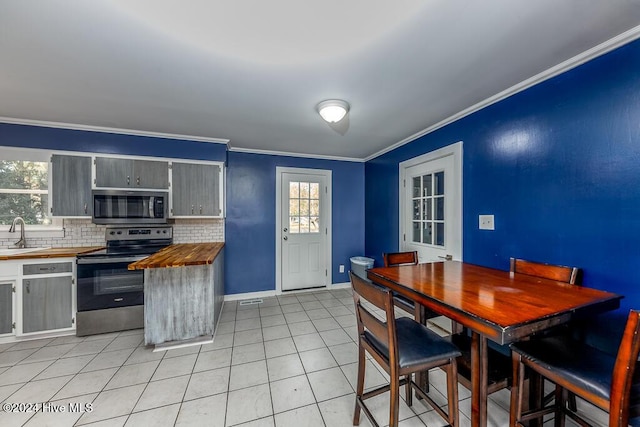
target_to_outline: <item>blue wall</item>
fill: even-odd
[[[332,283],[349,282],[347,273],[339,273],[339,264],[345,265],[345,271],[349,271],[349,257],[364,254],[364,163],[299,158],[234,152],[228,152],[227,189],[227,213],[225,237],[226,284],[225,293],[230,294],[271,290],[275,290],[276,244],[276,166],[332,170],[332,248],[331,275]]]
[[[580,267],[584,268],[584,285],[624,294],[623,311],[631,307],[640,308],[640,203],[640,53],[640,41],[636,41],[574,69],[495,104],[366,163],[365,167],[366,225],[365,242],[366,254],[380,261],[381,252],[398,249],[398,166],[400,162],[461,140],[464,144],[463,175],[463,259],[467,262],[507,270],[510,256]],[[496,231],[482,231],[478,229],[478,214],[494,214]]]
[[[0,146],[13,146],[17,147],[86,152],[163,157],[213,161],[226,161],[226,144],[211,143],[161,138],[64,129],[0,123]]]
[[[333,194],[333,226],[331,272],[332,283],[348,282],[347,273],[339,273],[339,265],[344,264],[348,272],[350,256],[364,254],[364,164],[361,163],[227,152],[226,145],[180,140],[53,128],[0,123],[0,154],[3,146],[56,150],[164,157],[219,161],[227,161],[227,204],[225,261],[227,269],[225,293],[229,294],[270,290],[275,290],[275,166],[325,169],[332,170]]]

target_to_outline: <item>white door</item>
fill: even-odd
[[[328,231],[327,204],[328,195],[327,180],[325,174],[303,173],[282,173],[280,194],[281,204],[281,229],[278,236],[281,244],[281,289],[284,291],[326,286],[328,281],[328,260],[326,247]]]
[[[400,248],[404,251],[418,251],[420,262],[440,261],[446,259],[462,260],[462,168],[462,142],[453,145],[402,163],[401,168],[401,237]]]

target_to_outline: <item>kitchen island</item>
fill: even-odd
[[[129,270],[144,270],[144,293],[145,297],[144,318],[145,345],[178,345],[200,339],[204,340],[212,338],[224,299],[224,243],[216,243],[173,244],[144,259],[128,265]]]

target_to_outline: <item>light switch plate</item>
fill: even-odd
[[[344,273],[345,268],[344,265],[339,265],[339,273]]]
[[[479,215],[479,229],[484,230],[495,230],[494,217],[494,215]]]

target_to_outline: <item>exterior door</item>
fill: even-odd
[[[447,259],[462,260],[461,167],[462,145],[459,143],[401,164],[401,236],[400,248],[404,251],[418,251],[420,262],[440,261]]]
[[[328,282],[328,259],[326,250],[328,230],[327,206],[328,192],[326,175],[310,173],[282,173],[280,194],[281,214],[280,229],[278,235],[281,245],[281,289],[284,291],[326,286]]]

